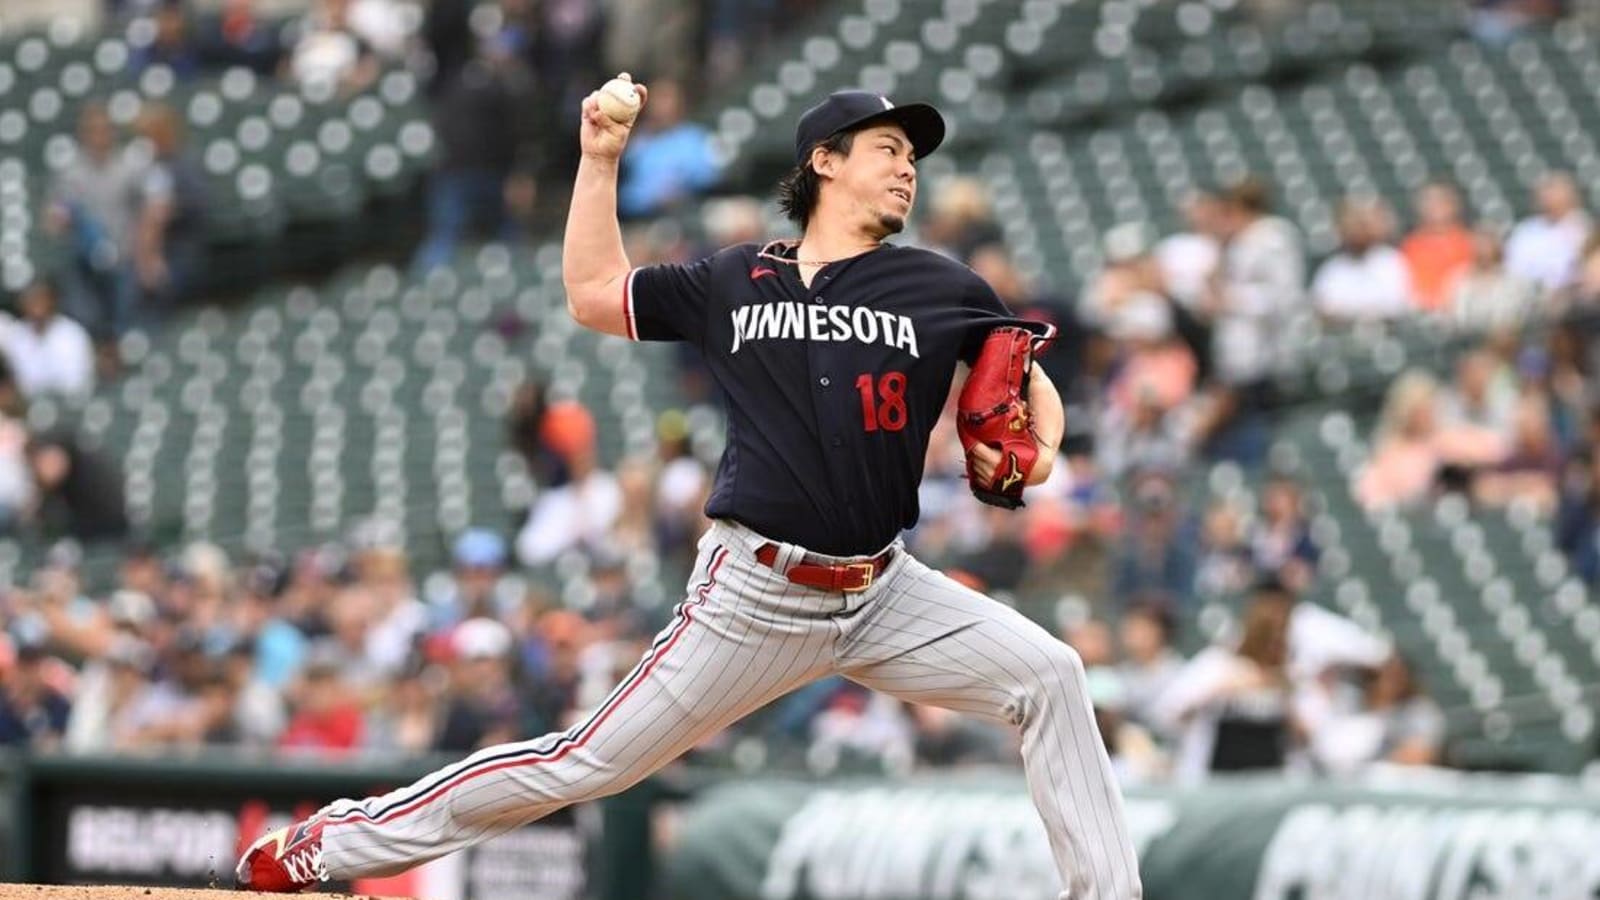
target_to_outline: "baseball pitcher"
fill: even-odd
[[[1027,784],[1046,829],[1066,899],[1125,900],[1143,895],[1119,792],[1093,718],[1082,663],[1073,650],[1014,610],[972,591],[911,557],[898,536],[918,520],[917,492],[930,435],[960,362],[971,368],[957,409],[972,487],[981,500],[1009,507],[1049,474],[1064,425],[1060,397],[1031,357],[1051,335],[1032,335],[973,271],[936,253],[885,243],[903,228],[917,198],[917,162],[939,147],[946,128],[936,109],[858,91],[836,92],[804,113],[795,130],[795,168],[780,186],[782,206],[800,228],[800,240],[732,246],[691,264],[632,267],[625,253],[616,213],[618,165],[645,87],[613,82],[583,103],[579,164],[565,236],[563,272],[570,313],[584,326],[629,340],[686,341],[698,345],[727,400],[727,441],[706,511],[712,520],[682,604],[635,668],[587,719],[567,731],[488,749],[387,795],[335,802],[310,819],[261,839],[239,862],[238,882],[255,890],[299,891],[323,879],[385,875],[451,853],[572,804],[620,792],[661,768],[708,735],[801,685],[834,673],[908,701],[979,715],[1019,729]]]

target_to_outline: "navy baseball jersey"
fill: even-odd
[[[622,293],[630,337],[637,340],[685,340],[700,345],[711,373],[727,397],[728,439],[706,510],[709,517],[734,520],[770,537],[834,556],[876,552],[918,520],[918,492],[930,433],[948,396],[957,360],[972,362],[990,328],[1005,324],[1031,325],[1012,316],[987,283],[964,265],[931,251],[888,245],[821,267],[807,289],[795,264],[769,258],[772,253],[793,256],[793,244],[741,244],[689,264],[640,267],[631,272]]]

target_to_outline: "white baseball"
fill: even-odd
[[[641,98],[628,73],[620,73],[617,77],[607,82],[599,91],[598,102],[601,111],[612,120],[622,124],[631,124],[638,114],[641,104]]]

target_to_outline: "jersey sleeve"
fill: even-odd
[[[995,328],[1005,326],[1017,326],[1025,328],[1035,335],[1034,354],[1043,353],[1056,338],[1056,326],[1016,316],[996,294],[990,285],[980,278],[973,276],[965,298],[966,325],[962,338],[959,354],[960,360],[970,366],[975,362],[990,332]]]
[[[623,292],[624,313],[629,339],[643,341],[686,341],[697,344],[702,342],[706,328],[706,310],[710,289],[711,262],[708,258],[687,264],[667,264],[644,266],[632,270],[625,280]]]

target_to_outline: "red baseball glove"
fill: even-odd
[[[957,407],[957,430],[967,455],[969,484],[976,498],[986,503],[1012,510],[1023,505],[1022,495],[1027,478],[1037,459],[1037,449],[1026,403],[1028,381],[1036,345],[1041,340],[1023,327],[1005,326],[991,330],[960,394]],[[1001,459],[992,477],[985,482],[975,470],[972,449],[980,443],[1000,451]]]

